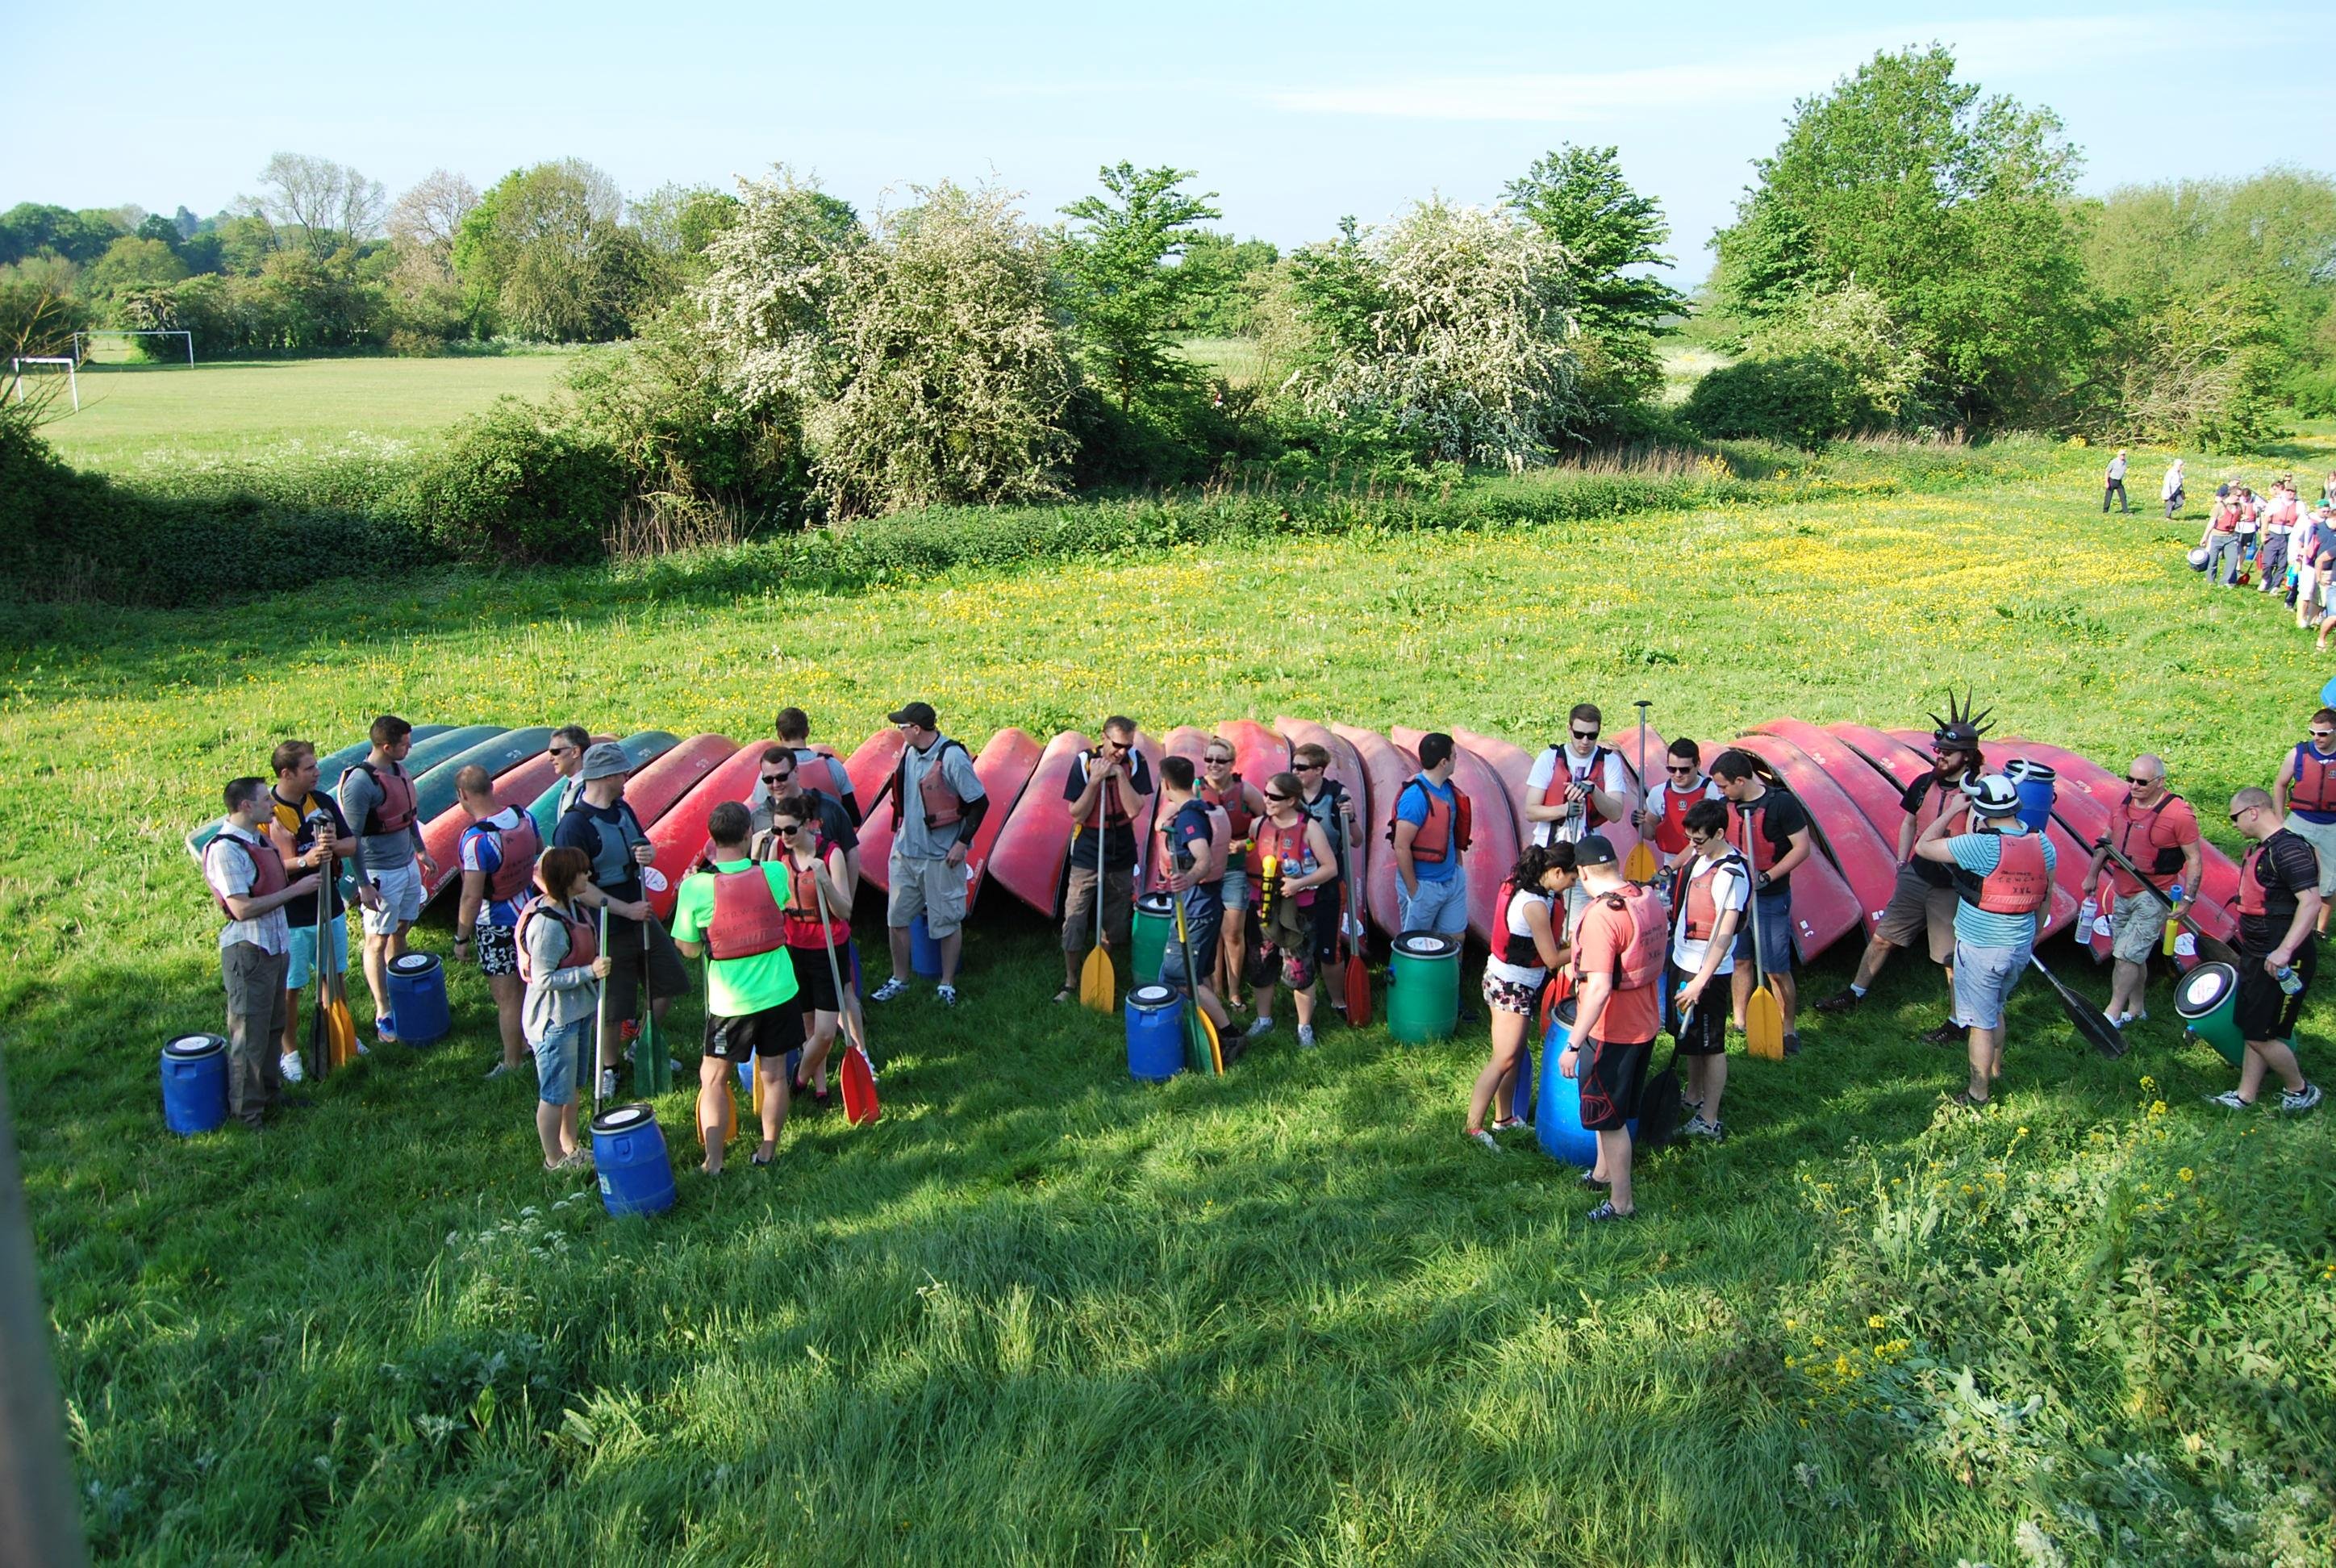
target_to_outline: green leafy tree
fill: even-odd
[[[95,261],[125,229],[113,212],[102,209],[71,210],[53,205],[22,202],[0,216],[0,265],[16,262],[46,251],[82,267]]]
[[[550,341],[603,341],[629,335],[634,317],[651,302],[654,258],[638,233],[620,226],[623,200],[612,179],[582,160],[566,159],[512,171],[490,190],[461,220],[451,252],[455,274],[481,303],[491,299],[503,326],[524,336]]]
[[[1124,413],[1132,409],[1138,398],[1165,384],[1185,382],[1191,373],[1172,336],[1200,278],[1170,262],[1180,258],[1196,224],[1222,215],[1211,204],[1214,192],[1193,196],[1179,188],[1193,172],[1164,166],[1140,171],[1125,161],[1098,171],[1105,192],[1079,199],[1061,210],[1074,224],[1061,245],[1060,261],[1078,342],[1092,373],[1112,391]]]
[[[2053,417],[2092,340],[2096,319],[2068,205],[2079,161],[2055,116],[1955,80],[1952,54],[1939,46],[1877,55],[1826,94],[1802,101],[1776,152],[1757,163],[1758,180],[1739,201],[1734,224],[1716,235],[1718,293],[1723,308],[1755,322],[1853,281],[1874,293],[1930,365],[1930,378],[1966,422],[1983,424]]]
[[[1571,258],[1585,365],[1584,400],[1596,407],[1636,403],[1661,384],[1662,370],[1653,345],[1667,318],[1686,315],[1687,298],[1663,280],[1642,270],[1671,261],[1662,249],[1669,232],[1658,201],[1636,192],[1621,173],[1618,149],[1565,145],[1543,157],[1507,187],[1507,200],[1519,212],[1561,245]]]
[[[1259,239],[1238,240],[1230,233],[1198,229],[1185,239],[1178,270],[1184,275],[1185,289],[1169,325],[1172,330],[1198,336],[1230,337],[1253,336],[1259,324],[1258,309],[1280,254],[1278,246]]]
[[[187,278],[189,269],[171,246],[158,239],[125,237],[115,239],[103,254],[83,273],[83,289],[94,297],[110,298],[137,288],[169,286]]]

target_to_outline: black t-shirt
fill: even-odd
[[[1138,861],[1134,823],[1106,823],[1103,836],[1108,870],[1132,870]],[[1070,863],[1074,868],[1093,870],[1096,864],[1096,835],[1090,830],[1092,823],[1083,823],[1070,850]],[[1152,795],[1153,786],[1148,765],[1141,752],[1127,753],[1129,786],[1139,799]],[[1063,795],[1066,802],[1076,802],[1087,787],[1089,755],[1084,754],[1076,759],[1066,777]],[[1095,808],[1089,806],[1090,817]]]
[[[2240,916],[2241,946],[2246,955],[2258,960],[2280,946],[2295,915],[2301,894],[2317,888],[2319,878],[2318,858],[2310,842],[2283,827],[2263,842],[2263,852],[2253,857],[2253,874],[2264,891],[2265,914]]]
[[[1729,802],[1731,842],[1737,832],[1737,822],[1747,813],[1757,817],[1761,837],[1773,848],[1773,853],[1761,857],[1772,863],[1789,851],[1793,834],[1811,829],[1812,823],[1806,807],[1790,793],[1771,784],[1757,800],[1740,805]],[[1766,891],[1779,892],[1789,891],[1789,873],[1772,876]]]
[[[1901,794],[1902,809],[1910,816],[1918,814],[1934,786],[1942,792],[1959,789],[1959,783],[1952,780],[1941,783],[1934,772],[1927,772],[1913,780]],[[1927,885],[1950,889],[1955,885],[1954,872],[1951,866],[1915,856],[1912,863],[1922,879]]]
[[[1321,823],[1333,846],[1342,878],[1345,874],[1348,849],[1342,813],[1349,809],[1346,792],[1338,781],[1325,777],[1319,792],[1310,802],[1301,796],[1299,803],[1304,814]]]

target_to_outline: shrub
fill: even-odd
[[[583,355],[567,379],[575,402],[574,422],[608,443],[624,467],[628,490],[662,513],[744,515],[757,524],[799,519],[808,487],[807,461],[792,406],[750,410],[730,391],[685,323],[668,313],[641,339]]]
[[[539,410],[507,397],[493,409],[458,426],[444,448],[426,460],[397,502],[425,537],[453,559],[496,566],[592,560],[599,551],[603,529],[615,516],[626,492],[624,467],[610,446],[573,426],[549,424]]]
[[[1682,419],[1697,433],[1712,439],[1765,439],[1808,448],[1874,424],[1879,414],[1859,391],[1851,371],[1836,361],[1810,352],[1784,357],[1748,360],[1709,372],[1694,385],[1680,412]]]

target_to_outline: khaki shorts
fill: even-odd
[[[956,933],[963,924],[967,905],[966,872],[962,865],[952,865],[944,858],[905,856],[896,846],[888,859],[889,890],[886,923],[894,930],[910,927],[920,913],[926,918],[929,934],[937,940]]]
[[[1958,897],[1952,887],[1938,887],[1926,882],[1913,866],[1901,866],[1892,897],[1877,922],[1874,938],[1894,948],[1910,949],[1925,935],[1932,962],[1944,966],[1952,962],[1955,942],[1953,921]]]
[[[2292,811],[2287,816],[2283,825],[2311,844],[2318,858],[2320,878],[2319,890],[2324,897],[2336,897],[2336,823],[2319,823],[2311,822]]]
[[[1065,911],[1060,941],[1065,952],[1084,952],[1094,944],[1096,925],[1095,895],[1097,873],[1093,868],[1074,868],[1069,871],[1065,889]],[[1109,940],[1125,952],[1130,947],[1134,882],[1133,869],[1111,870],[1103,873],[1103,924]]]
[[[2146,892],[2117,897],[2111,913],[2112,951],[2116,959],[2144,966],[2160,950],[2167,915],[2166,903]]]

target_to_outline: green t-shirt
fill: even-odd
[[[780,1006],[797,996],[798,987],[789,951],[783,946],[768,952],[746,958],[706,960],[711,966],[709,1009],[718,1017],[740,1018]],[[677,940],[702,942],[713,915],[715,875],[702,872],[685,877],[678,890],[671,932]],[[788,874],[783,862],[776,861],[760,863],[774,897],[783,908],[788,896]],[[734,872],[754,868],[756,863],[744,859],[715,863],[717,872]]]

